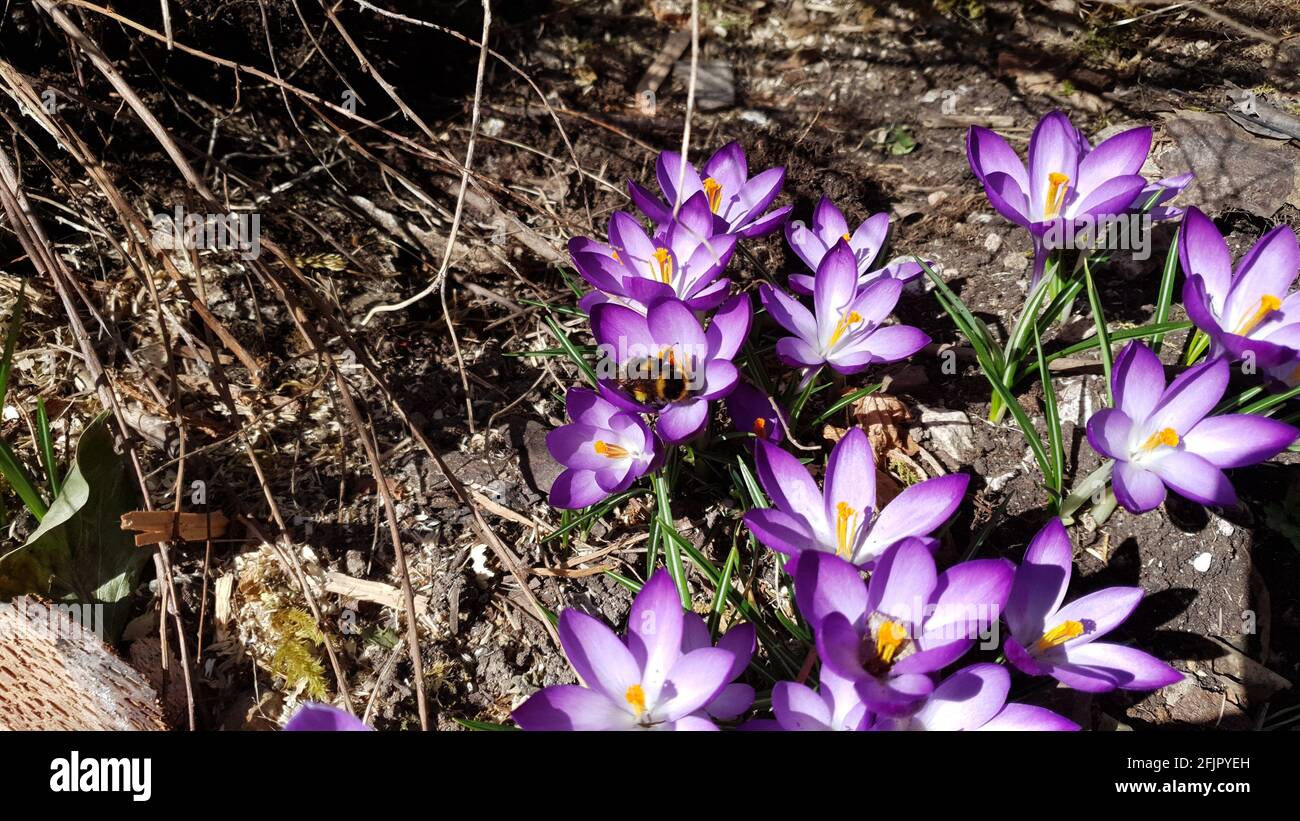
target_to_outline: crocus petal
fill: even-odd
[[[1014,178],[1007,174],[998,172],[988,175],[983,181],[986,195],[991,205],[1008,221],[1026,228],[1034,221],[1030,215],[1031,207],[1027,193]]]
[[[815,271],[826,251],[829,247],[815,228],[810,228],[801,221],[796,220],[786,223],[784,232],[789,246],[804,264]],[[811,287],[806,293],[812,294]],[[834,235],[838,241],[839,235]]]
[[[1221,470],[1199,455],[1186,450],[1170,452],[1151,462],[1149,468],[1170,488],[1185,497],[1201,504],[1228,508],[1236,505],[1237,497],[1230,482]]]
[[[738,232],[742,238],[754,238],[764,236],[778,229],[785,221],[792,210],[792,206],[783,206],[758,219],[753,221]]]
[[[622,364],[630,358],[647,356],[657,351],[655,339],[650,332],[646,317],[625,306],[609,303],[593,306],[590,317],[593,335],[599,344],[608,348],[618,364]]]
[[[1290,446],[1300,434],[1297,429],[1281,421],[1257,415],[1239,414],[1205,418],[1181,438],[1186,450],[1203,458],[1217,468],[1224,469],[1253,465],[1271,458]]]
[[[771,694],[772,710],[782,729],[789,731],[822,731],[832,729],[830,709],[821,696],[806,686],[795,682],[783,681],[773,686]]]
[[[1188,369],[1174,379],[1148,418],[1145,428],[1154,431],[1171,428],[1180,435],[1189,431],[1215,407],[1222,397],[1229,381],[1229,367],[1226,359],[1218,358]]]
[[[689,366],[696,367],[704,357],[707,350],[704,331],[694,313],[680,301],[675,299],[666,299],[654,305],[647,313],[648,330],[659,345],[670,345],[689,359]]]
[[[626,643],[641,670],[641,683],[646,703],[657,703],[661,688],[670,668],[681,653],[683,626],[683,611],[678,591],[671,577],[665,569],[659,569],[645,585],[634,600],[629,616]]]
[[[1118,502],[1131,513],[1142,513],[1155,509],[1165,500],[1166,488],[1159,476],[1134,463],[1121,461],[1116,463],[1112,479],[1114,491]]]
[[[1280,225],[1265,235],[1247,252],[1238,265],[1233,284],[1221,314],[1226,329],[1234,332],[1258,310],[1263,297],[1284,298],[1300,269],[1300,245],[1292,228],[1287,225]]]
[[[732,653],[734,658],[733,665],[728,676],[729,680],[739,677],[749,665],[756,647],[756,630],[752,624],[746,623],[735,626],[731,629],[718,640],[717,647]]]
[[[1179,238],[1179,256],[1182,269],[1189,279],[1194,275],[1200,276],[1204,283],[1204,289],[1211,301],[1215,314],[1222,313],[1232,282],[1231,255],[1225,240],[1211,219],[1195,207],[1189,207],[1184,216]]]
[[[1077,189],[1081,191],[1091,191],[1107,180],[1117,177],[1134,175],[1139,172],[1149,153],[1153,132],[1150,127],[1141,127],[1128,130],[1110,137],[1099,144],[1080,161],[1078,172]]]
[[[694,165],[688,162],[683,172],[682,167],[682,159],[679,153],[672,151],[660,152],[656,165],[656,177],[665,196],[670,210],[680,202],[684,201],[696,192],[702,190],[702,181]],[[677,185],[680,178],[682,182],[682,189],[679,196]]]
[[[874,523],[863,547],[863,554],[869,557],[878,555],[891,545],[906,537],[929,535],[950,517],[960,505],[969,483],[969,477],[964,473],[932,478],[908,487],[885,506]]]
[[[954,731],[979,729],[1003,709],[1010,687],[1010,677],[1006,669],[996,664],[976,664],[953,673],[938,685],[912,719],[912,724],[920,729]]]
[[[1112,587],[1099,590],[1079,598],[1063,606],[1050,621],[1049,629],[1068,621],[1077,621],[1083,625],[1083,635],[1065,641],[1060,647],[1065,649],[1090,642],[1108,633],[1128,618],[1139,604],[1144,594],[1141,587]]]
[[[978,729],[982,731],[1079,731],[1079,725],[1046,708],[1030,705],[1012,703],[1006,705],[995,717]]]
[[[812,313],[802,303],[780,290],[764,282],[759,289],[760,298],[769,315],[786,330],[803,339],[816,340],[816,321]]]
[[[1049,184],[1049,174],[1054,173],[1064,174],[1071,182],[1077,181],[1079,142],[1077,131],[1062,112],[1055,111],[1042,118],[1031,135],[1028,149],[1029,165],[1029,179],[1026,191],[1030,198],[1031,212],[1036,221],[1045,213],[1046,201]]]
[[[748,293],[736,295],[720,306],[714,315],[706,332],[708,358],[733,359],[748,335],[752,320],[752,309]]]
[[[1196,327],[1204,331],[1216,340],[1224,333],[1212,305],[1212,299],[1208,292],[1208,286],[1201,276],[1193,274],[1188,276],[1184,283],[1182,295],[1184,306],[1189,318]]]
[[[758,541],[772,550],[788,555],[795,555],[804,550],[816,547],[818,540],[816,534],[806,522],[786,512],[773,508],[748,510],[743,517],[746,526]]]
[[[882,212],[868,217],[854,232],[849,243],[854,252],[857,259],[860,273],[866,270],[874,262],[885,242],[889,228],[889,214]]]
[[[616,704],[622,705],[631,686],[640,684],[640,669],[632,653],[609,627],[594,617],[571,608],[561,613],[558,631],[565,654],[580,677],[590,687],[599,691]]]
[[[931,342],[931,338],[917,327],[903,325],[892,325],[878,329],[851,347],[847,346],[842,350],[834,351],[828,358],[833,365],[845,367],[853,367],[874,363],[886,363],[900,361],[915,354]],[[898,282],[902,281],[890,279],[881,281]]]
[[[571,418],[576,422],[596,427],[607,428],[611,417],[619,413],[620,409],[600,396],[596,391],[588,388],[573,387],[566,392],[565,399],[566,408]]]
[[[724,721],[731,721],[738,717],[752,706],[755,696],[754,688],[748,684],[734,683],[725,686],[716,698],[707,704],[704,709],[713,718]]]
[[[704,164],[704,175],[713,178],[723,186],[724,191],[728,189],[737,190],[748,180],[747,162],[743,149],[738,141],[732,141],[718,149]]]
[[[671,403],[660,415],[656,424],[656,430],[666,444],[675,444],[689,440],[703,430],[708,421],[708,401],[700,399],[688,400]]]
[[[827,246],[832,245],[845,235],[849,233],[848,224],[843,214],[828,197],[823,196],[814,208],[812,227],[817,237]]]
[[[370,727],[353,715],[343,710],[322,703],[305,703],[295,713],[284,726],[284,731],[293,732],[306,732],[371,731]]]
[[[783,337],[777,341],[775,351],[779,359],[788,366],[799,368],[814,368],[822,364],[826,360],[814,345],[799,337]]]
[[[541,689],[513,711],[512,718],[525,731],[596,731],[633,729],[636,723],[633,715],[608,698],[601,692],[573,685],[559,685]]]
[[[1131,690],[1153,690],[1178,682],[1184,675],[1166,663],[1143,651],[1123,645],[1104,642],[1095,642],[1089,644],[1065,648],[1066,663],[1057,663],[1057,669],[1065,667],[1077,672],[1084,668],[1099,672],[1113,680],[1117,688]]]
[[[724,359],[714,359],[706,364],[702,389],[698,396],[702,400],[710,400],[722,398],[730,394],[739,381],[739,370],[732,361]]]
[[[605,433],[601,429],[578,423],[559,426],[546,434],[547,449],[557,462],[569,468],[596,471],[608,466],[612,460],[595,450],[594,443]]]
[[[759,173],[745,183],[740,192],[734,207],[728,211],[724,212],[729,220],[734,220],[732,228],[742,227],[739,221],[748,222],[763,212],[773,201],[779,193],[784,183],[785,171],[784,167],[775,167]]]
[[[1115,359],[1113,370],[1112,383],[1115,407],[1122,411],[1132,420],[1145,420],[1158,403],[1166,386],[1164,368],[1158,357],[1142,343],[1135,341],[1128,344]]]
[[[646,188],[634,182],[628,181],[628,193],[635,206],[654,222],[660,224],[670,222],[672,215],[672,209]]]
[[[1103,455],[1112,458],[1127,459],[1129,455],[1129,446],[1133,425],[1132,420],[1125,412],[1117,408],[1103,408],[1092,414],[1087,423],[1086,430],[1088,439],[1094,450]]]
[[[727,683],[734,656],[730,651],[718,648],[701,648],[681,656],[672,667],[663,686],[661,698],[653,707],[653,715],[659,720],[674,721],[698,710],[713,700]]]
[[[866,702],[874,713],[892,717],[905,716],[914,710],[918,701],[929,695],[934,690],[934,683],[930,675],[916,674],[894,675],[882,680],[871,677],[861,678],[855,683],[859,697]]]
[[[1016,570],[1013,585],[1004,610],[1004,616],[1013,635],[1022,642],[1033,642],[1047,630],[1046,621],[1059,607],[1064,598],[1072,572],[1072,546],[1067,532],[1060,519],[1053,518],[1035,536],[1026,551],[1024,560]]]
[[[824,520],[822,494],[806,468],[795,457],[779,447],[759,440],[755,449],[755,466],[758,477],[765,491],[776,507],[800,517],[814,525],[820,520]]]
[[[549,493],[549,503],[554,507],[562,509],[577,509],[589,506],[607,497],[609,493],[600,486],[596,479],[596,472],[591,470],[565,469],[554,481]]]
[[[831,613],[838,613],[855,625],[867,614],[867,596],[866,587],[857,568],[832,554],[809,550],[800,560],[796,580],[796,602],[800,612],[815,631]]]
[[[969,164],[976,176],[982,179],[993,173],[1003,173],[1009,175],[1023,191],[1029,189],[1029,178],[1023,163],[1004,138],[989,129],[973,125],[968,131],[966,143]]]
[[[837,675],[855,681],[862,679],[866,674],[861,662],[860,651],[862,638],[855,626],[842,614],[832,611],[822,621],[819,628],[815,632],[817,651],[824,667],[830,669]],[[809,553],[808,559],[817,554]]]
[[[693,732],[716,732],[720,729],[709,719],[697,714],[684,716],[674,721],[668,722],[662,725],[663,729],[680,732],[684,731]]]
[[[1139,175],[1130,175],[1107,180],[1081,198],[1074,201],[1066,211],[1068,217],[1078,220],[1088,217],[1123,214],[1145,185],[1145,179]]]
[[[865,527],[876,503],[876,487],[874,455],[865,431],[858,427],[853,427],[834,447],[826,465],[823,491],[825,516],[829,524],[836,522],[840,505],[846,505],[851,518],[845,523],[849,526]],[[843,545],[846,551],[851,551],[855,546],[851,543]],[[853,534],[846,529],[846,538],[851,538]]]
[[[828,340],[841,317],[841,313],[847,310],[856,293],[857,285],[857,271],[852,252],[847,243],[840,240],[823,258],[816,275],[814,298],[814,305],[818,328],[817,340],[822,341]]]
[[[984,628],[998,620],[1012,587],[1015,567],[1010,561],[1003,559],[979,559],[962,562],[951,567],[938,575],[930,603],[931,612],[924,625],[924,643],[929,644],[936,640],[948,640],[977,637]]]
[[[868,611],[880,613],[908,623],[920,623],[924,607],[936,585],[937,575],[934,559],[928,547],[918,539],[907,538],[883,555],[871,576],[868,588]]]

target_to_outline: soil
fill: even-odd
[[[297,257],[305,276],[293,289],[372,423],[416,594],[427,598],[420,647],[434,727],[455,730],[458,721],[507,722],[510,708],[539,686],[574,680],[524,593],[474,525],[473,516],[340,338],[339,327],[356,335],[409,415],[461,482],[496,505],[484,515],[527,569],[530,591],[551,612],[577,606],[620,624],[632,595],[608,574],[572,575],[572,557],[614,547],[599,563],[635,578],[644,573],[649,497],[634,500],[574,539],[538,539],[562,520],[544,501],[557,469],[544,449],[545,432],[564,421],[563,390],[580,378],[566,358],[519,355],[556,346],[539,304],[573,304],[559,264],[569,236],[602,233],[611,211],[628,208],[624,180],[652,181],[654,151],[680,147],[686,95],[680,73],[660,86],[652,116],[635,108],[635,88],[668,35],[689,20],[689,2],[551,2],[494,11],[492,45],[545,93],[545,99],[501,59],[487,62],[471,187],[445,293],[459,354],[436,295],[363,325],[368,309],[419,292],[440,270],[465,152],[478,50],[447,34],[345,5],[337,18],[431,133],[401,114],[320,11],[279,0],[233,1],[207,10],[172,4],[175,41],[266,71],[331,102],[355,87],[358,113],[388,130],[357,123],[254,76],[234,74],[86,9],[75,15],[215,190],[235,204],[256,203],[263,233]],[[702,3],[701,61],[725,61],[735,69],[736,105],[693,115],[692,155],[741,139],[752,169],[786,166],[785,201],[805,220],[820,195],[832,197],[853,224],[880,210],[893,214],[890,256],[916,253],[937,262],[948,284],[1001,336],[1025,298],[1030,266],[1027,237],[992,211],[966,165],[965,123],[994,122],[1022,150],[1034,121],[1059,106],[1089,135],[1139,122],[1156,125],[1156,163],[1169,162],[1167,119],[1183,111],[1219,111],[1229,82],[1296,105],[1300,9],[1282,0],[1217,3],[1239,26],[1196,14],[1066,2],[757,2]],[[173,283],[161,295],[184,345],[175,382],[168,377],[158,312],[136,267],[115,250],[123,229],[88,175],[7,94],[0,98],[36,211],[108,326],[94,343],[136,419],[150,488],[159,509],[175,504],[179,408],[186,437],[183,478],[209,482],[209,505],[275,534],[271,497],[314,586],[330,571],[401,586],[378,487],[324,368],[276,291],[231,253],[173,254],[216,318],[264,368],[260,379],[211,335]],[[1300,460],[1288,453],[1267,465],[1232,472],[1242,507],[1212,512],[1176,499],[1145,517],[1118,511],[1100,528],[1086,518],[1070,529],[1077,549],[1074,595],[1109,584],[1141,584],[1149,596],[1119,634],[1190,673],[1186,683],[1156,694],[1096,697],[1030,687],[1022,695],[1065,709],[1091,727],[1250,728],[1294,703],[1300,668]],[[301,592],[250,531],[237,526],[227,542],[183,546],[172,557],[192,657],[200,632],[210,649],[194,670],[198,728],[269,726],[306,694],[275,671],[267,650],[279,640],[254,614],[261,601],[305,608]],[[955,559],[991,524],[981,553],[1016,559],[1048,515],[1041,480],[1014,423],[987,424],[989,385],[967,356],[953,375],[936,352],[850,379],[846,388],[881,380],[913,411],[909,435],[949,469],[970,473],[972,498],[947,531],[944,556]],[[64,118],[144,216],[200,204],[158,141],[37,7],[16,2],[0,30],[0,54],[36,87],[57,89]],[[40,394],[68,442],[99,407],[51,282],[38,280],[14,237],[5,231],[0,283],[6,310],[22,277],[32,301],[8,402],[31,406]],[[354,701],[379,728],[417,726],[413,673],[397,609],[319,591],[324,630],[336,638]],[[719,566],[731,548],[737,510],[716,467],[696,464],[679,485],[678,528]],[[1129,326],[1150,322],[1170,228],[1164,227],[1147,262],[1115,261],[1099,282],[1109,319]],[[1105,399],[1098,367],[1058,379],[1067,445],[1067,485],[1098,465],[1081,424]],[[730,276],[748,290],[798,268],[779,234],[749,244],[754,260],[736,256]],[[1237,254],[1272,224],[1300,225],[1300,214],[1289,204],[1266,216],[1228,207],[1214,214]],[[943,343],[965,345],[935,299],[919,283],[906,292],[897,315]],[[404,13],[477,39],[481,24],[475,4],[412,1]],[[788,590],[773,587],[773,556],[745,548],[740,573],[773,606],[788,608]],[[197,349],[217,351],[229,373],[238,419],[204,377]],[[236,621],[222,630],[206,605],[220,577],[234,576]],[[928,413],[965,414],[963,453],[921,419]],[[6,407],[4,438],[36,465],[29,428]],[[116,13],[160,31],[157,3],[120,3]],[[1044,342],[1050,351],[1091,332],[1090,322],[1074,320]],[[155,619],[157,581],[137,591],[140,618]],[[1033,383],[1020,399],[1042,425],[1041,387]],[[317,292],[339,325],[330,325],[305,295]],[[169,698],[172,723],[183,727],[184,699]],[[249,436],[264,474],[255,472],[239,433]],[[341,257],[338,267],[307,264],[323,253]],[[558,313],[584,344],[581,323]]]

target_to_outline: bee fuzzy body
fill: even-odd
[[[694,391],[687,372],[675,363],[657,359],[641,359],[627,363],[617,383],[620,388],[640,403],[658,407],[688,398]]]

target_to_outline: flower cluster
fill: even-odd
[[[716,400],[723,399],[736,428],[763,443],[781,442],[787,422],[766,392],[744,380],[736,360],[751,332],[752,308],[749,293],[737,290],[724,274],[740,240],[769,234],[788,221],[791,206],[768,210],[782,189],[784,168],[772,168],[750,177],[745,152],[734,142],[718,150],[699,170],[673,152],[662,152],[655,166],[662,197],[629,181],[630,199],[654,224],[649,230],[632,214],[617,211],[610,219],[606,241],[577,236],[568,245],[576,272],[593,288],[578,304],[588,315],[598,354],[596,389],[571,389],[565,402],[571,422],[550,433],[547,446],[564,470],[549,492],[551,505],[561,508],[584,508],[624,489],[662,464],[667,448],[692,440],[706,429]],[[777,356],[812,377],[823,364],[844,375],[909,356],[930,342],[926,335],[913,327],[887,323],[905,283],[921,273],[915,261],[875,267],[888,234],[888,215],[877,213],[850,234],[845,217],[828,199],[816,206],[811,229],[792,222],[786,229],[789,245],[811,271],[789,275],[791,289],[813,297],[814,314],[795,296],[764,284],[759,293],[773,319],[793,335],[777,342]]]
[[[1013,667],[1027,676],[1050,676],[1066,686],[1089,692],[1156,689],[1181,680],[1178,671],[1134,647],[1097,641],[1124,622],[1142,598],[1141,588],[1103,588],[1062,606],[1071,575],[1071,547],[1063,525],[1054,519],[1035,537],[1019,567],[1004,559],[969,560],[939,571],[927,543],[911,536],[886,549],[866,582],[857,567],[829,552],[811,551],[799,562],[795,583],[797,608],[813,631],[820,669],[816,691],[801,680],[777,682],[771,693],[772,718],[751,719],[742,730],[1077,730],[1077,724],[1043,707],[1007,702],[1012,675],[1002,664],[974,663],[942,676],[980,642],[986,650],[997,646],[1003,620],[1010,632],[1000,646]],[[683,610],[668,573],[659,570],[642,589],[632,606],[625,640],[594,618],[570,609],[561,614],[560,633],[566,655],[585,684],[544,687],[513,711],[516,724],[527,730],[711,730],[744,714],[753,702],[753,689],[735,682],[754,654],[754,632],[747,624],[734,627],[713,645],[702,619]]]

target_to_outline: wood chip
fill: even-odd
[[[168,541],[203,541],[225,535],[228,523],[227,517],[220,510],[209,513],[178,513],[170,510],[160,511],[132,511],[122,515],[120,528],[125,531],[138,531],[134,541],[138,547]]]
[[[380,604],[398,610],[404,610],[405,606],[403,593],[399,588],[380,582],[354,578],[338,572],[328,572],[325,577],[324,590],[348,598]],[[424,613],[428,611],[429,602],[427,596],[418,595],[414,596],[416,613]]]

